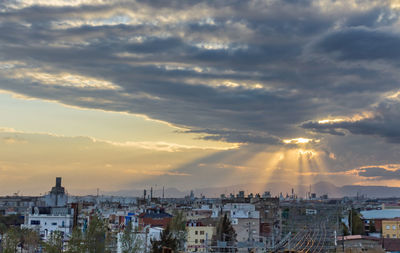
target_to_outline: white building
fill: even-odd
[[[24,224],[21,226],[24,228],[29,228],[38,231],[40,235],[43,240],[47,240],[52,232],[59,231],[63,234],[64,238],[70,237],[72,233],[74,210],[70,208],[64,207],[32,207],[26,215]]]
[[[260,217],[259,211],[255,211],[255,205],[246,203],[229,203],[224,205],[223,210],[224,212],[228,212],[231,219],[239,218],[254,219],[259,219]]]
[[[65,189],[61,185],[62,178],[57,176],[56,180],[56,184],[47,195],[44,196],[45,206],[33,206],[28,208],[25,215],[25,219],[24,223],[21,227],[33,229],[38,231],[40,235],[43,240],[47,240],[51,234],[56,231],[60,231],[65,239],[71,236],[73,227],[74,209],[66,207],[68,201],[67,196],[65,193]]]

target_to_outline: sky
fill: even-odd
[[[260,184],[260,192],[267,190],[269,182],[288,182],[295,185],[306,185],[324,181],[338,185],[367,185],[400,186],[400,0],[250,0],[246,1],[128,0],[5,0],[0,2],[0,194],[44,194],[53,185],[55,176],[61,176],[68,192],[74,194],[95,194],[98,187],[102,192],[149,187],[174,187],[184,190],[206,187],[223,187],[240,184]]]

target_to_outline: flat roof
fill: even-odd
[[[382,210],[372,210],[362,211],[360,212],[364,219],[388,219],[399,218],[400,216],[400,209],[384,209]]]

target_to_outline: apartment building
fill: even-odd
[[[214,226],[206,225],[203,223],[199,221],[189,221],[187,224],[187,242],[186,247],[188,252],[205,252],[207,248],[211,245],[211,239],[215,232],[215,228]]]

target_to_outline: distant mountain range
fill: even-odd
[[[230,192],[236,194],[241,190],[244,190],[246,195],[252,192],[261,194],[265,191],[270,191],[273,196],[278,196],[281,192],[285,197],[287,193],[290,195],[293,187],[295,194],[299,197],[305,197],[310,190],[310,185],[299,185],[295,186],[287,182],[274,182],[264,185],[259,184],[245,185],[236,185],[224,187],[216,187],[193,189],[194,194],[197,198],[202,195],[208,197],[219,197],[221,193],[229,196]],[[319,196],[326,194],[332,198],[337,198],[347,196],[359,196],[363,195],[367,197],[373,198],[400,197],[400,187],[372,186],[368,186],[348,185],[339,187],[329,182],[319,182],[311,185],[311,192],[315,193]],[[125,196],[143,196],[143,189],[132,189],[128,190],[123,190],[108,192],[103,192],[104,195]],[[165,197],[183,197],[189,195],[191,191],[182,191],[175,188],[166,188],[164,192]],[[162,197],[162,189],[156,189],[152,192],[154,197]],[[146,189],[148,196],[150,193],[150,189]]]

